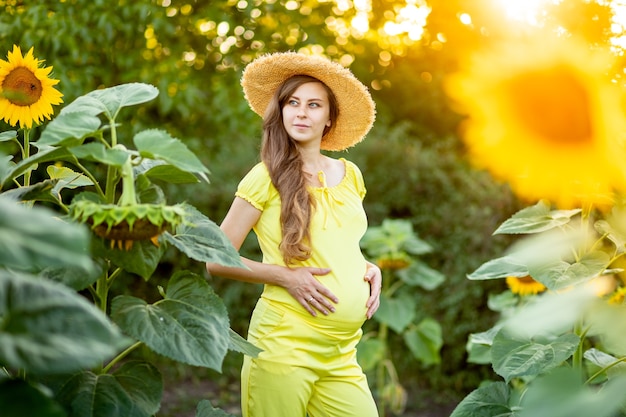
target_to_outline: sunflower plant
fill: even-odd
[[[625,277],[622,268],[626,245],[626,208],[620,196],[624,194],[625,174],[623,133],[626,123],[622,110],[623,91],[612,80],[612,71],[617,62],[610,52],[599,47],[592,48],[574,37],[558,37],[544,33],[540,37],[510,40],[502,46],[473,55],[448,82],[448,91],[458,109],[467,115],[463,135],[473,162],[509,184],[521,199],[532,203],[505,221],[493,234],[514,234],[520,238],[503,256],[486,262],[467,276],[471,280],[506,280],[510,289],[489,298],[487,306],[500,313],[500,319],[491,329],[470,335],[467,345],[469,362],[489,364],[499,379],[487,381],[460,402],[450,417],[504,416],[609,417],[626,415],[623,393],[626,388],[626,307],[623,303]]]
[[[113,285],[121,275],[151,282],[166,250],[170,247],[200,263],[210,262],[243,267],[238,254],[216,224],[188,203],[168,204],[158,181],[179,184],[207,181],[208,168],[180,141],[161,129],[147,129],[134,134],[132,139],[117,137],[123,111],[157,98],[158,90],[149,84],[132,83],[91,91],[68,104],[52,119],[52,105],[60,104],[60,93],[52,87],[57,84],[30,51],[24,58],[16,46],[5,61],[0,62],[0,116],[16,129],[0,133],[0,141],[15,143],[20,152],[16,155],[0,155],[0,320],[0,405],[4,416],[88,416],[103,415],[126,417],[152,416],[160,409],[164,382],[155,364],[128,356],[140,346],[186,365],[205,367],[220,371],[225,354],[230,350],[255,356],[259,351],[230,329],[227,309],[203,277],[189,271],[175,271],[164,288],[155,288],[161,297],[155,301],[136,296],[128,289],[111,298]],[[198,406],[197,416],[225,415],[205,401]]]
[[[380,416],[385,416],[388,410],[397,415],[401,414],[406,406],[407,394],[399,379],[392,357],[392,339],[394,335],[401,337],[414,358],[426,366],[432,366],[441,362],[440,351],[443,344],[441,325],[433,318],[421,312],[416,300],[418,290],[434,290],[445,280],[444,276],[417,258],[433,250],[429,244],[418,237],[409,221],[397,219],[385,219],[380,226],[369,228],[361,241],[361,246],[380,268],[383,275],[383,286],[381,290],[381,303],[378,311],[373,317],[376,326],[368,328],[358,347],[359,362],[365,370],[373,372],[379,403]]]

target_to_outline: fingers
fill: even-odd
[[[370,296],[366,303],[367,312],[366,313],[367,320],[371,318],[380,306],[380,298],[382,283],[382,274],[380,270],[375,264],[370,264],[364,276],[365,281],[369,282],[370,286]]]
[[[325,315],[335,312],[335,308],[329,299],[318,292],[316,295],[310,294],[301,304],[314,316],[316,316],[318,311]]]

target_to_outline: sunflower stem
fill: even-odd
[[[118,355],[102,369],[102,373],[106,373],[117,363],[129,354],[140,346],[141,346],[142,342],[136,342]]]
[[[122,176],[122,193],[120,199],[120,206],[132,206],[137,204],[134,181],[134,176],[131,159],[129,157],[123,166],[121,174]]]
[[[30,157],[30,133],[31,129],[25,128],[24,131],[24,145],[22,149],[22,159],[25,160]],[[31,171],[30,169],[25,172],[24,177],[24,182],[23,186],[27,188],[30,184],[31,176]]]
[[[104,198],[106,198],[105,194],[100,186],[100,185],[98,181],[89,170],[84,167],[77,159],[74,163],[93,183],[99,195],[103,197]]]

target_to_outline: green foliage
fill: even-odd
[[[231,330],[226,306],[201,276],[189,271],[177,271],[168,279],[166,290],[159,288],[162,298],[153,302],[128,290],[109,301],[115,280],[121,276],[139,276],[149,282],[169,244],[198,263],[210,262],[243,267],[238,254],[216,224],[189,204],[167,205],[162,189],[152,179],[165,180],[171,177],[175,183],[206,180],[208,170],[184,144],[163,131],[152,129],[134,134],[135,150],[118,143],[119,114],[123,108],[148,102],[156,97],[159,91],[151,85],[133,83],[92,91],[69,103],[41,133],[40,140],[32,144],[39,150],[31,155],[31,130],[25,129],[3,135],[4,140],[17,142],[22,153],[3,160],[0,206],[5,215],[0,223],[0,247],[4,249],[0,261],[0,365],[3,371],[0,404],[9,404],[15,397],[39,399],[36,411],[38,416],[94,416],[99,415],[148,417],[159,411],[164,384],[158,368],[144,360],[125,360],[140,345],[179,363],[219,370],[228,350],[255,356],[259,350]],[[25,415],[23,405],[2,408],[7,416]],[[216,415],[204,410],[197,415]]]
[[[410,269],[412,265],[420,262],[415,257],[429,252],[433,249],[414,233],[410,221],[385,219],[381,226],[369,228],[360,243],[365,252],[375,259],[383,273],[380,306],[373,318],[378,325],[365,334],[358,347],[359,360],[365,371],[375,370],[375,384],[377,388],[380,416],[386,415],[388,409],[395,414],[403,412],[406,405],[406,392],[399,379],[390,355],[391,347],[388,328],[402,336],[414,358],[427,366],[441,362],[439,351],[443,343],[441,326],[436,320],[418,314],[419,310],[414,298],[415,287],[432,288],[444,282],[444,276],[420,263],[420,269]],[[426,285],[421,285],[423,276],[427,277]]]
[[[620,392],[626,387],[626,375],[622,363],[625,359],[624,340],[620,330],[625,326],[622,281],[614,278],[622,269],[614,267],[624,253],[623,207],[618,204],[610,214],[596,213],[595,217],[589,210],[552,210],[542,201],[534,206],[521,210],[497,230],[526,235],[511,247],[506,257],[487,262],[470,275],[470,279],[496,279],[505,277],[509,267],[513,276],[529,275],[548,289],[544,294],[516,298],[502,297],[491,306],[501,312],[500,320],[488,331],[471,336],[467,345],[470,360],[491,364],[494,371],[505,381],[483,386],[472,392],[457,406],[451,417],[490,416],[499,409],[498,415],[533,416],[540,415],[581,417],[591,415],[624,416],[626,405]],[[596,233],[589,224],[595,225]]]

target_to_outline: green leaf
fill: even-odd
[[[17,131],[13,130],[9,130],[9,131],[0,132],[0,142],[12,141],[17,139]]]
[[[241,261],[241,257],[228,238],[216,224],[192,206],[185,204],[184,208],[187,214],[185,223],[177,226],[175,236],[165,232],[163,235],[166,241],[171,244],[192,259],[201,262],[207,262],[216,263],[225,266],[247,268]]]
[[[133,140],[141,156],[152,159],[162,160],[184,171],[202,174],[210,172],[202,163],[193,152],[188,149],[186,145],[179,140],[170,136],[167,132],[156,129],[151,129],[140,132],[134,136]],[[203,178],[207,178],[204,174]]]
[[[99,162],[104,164],[118,167],[122,167],[132,154],[128,151],[118,147],[114,148],[106,148],[101,142],[91,142],[80,146],[69,147],[69,151],[78,158],[90,161]]]
[[[509,276],[522,277],[529,275],[528,268],[523,263],[511,256],[504,256],[487,262],[482,265],[476,270],[467,276],[469,280],[483,280],[505,278]]]
[[[399,253],[402,251],[415,255],[423,254],[432,251],[432,247],[428,244],[417,237],[413,230],[412,224],[408,220],[396,219],[384,219],[380,227],[369,227],[361,241],[361,247],[374,257],[382,255]]]
[[[52,180],[58,180],[56,183],[52,191],[61,201],[60,195],[60,191],[65,188],[72,189],[93,185],[93,181],[88,177],[69,168],[65,167],[60,167],[53,165],[47,166],[47,173]]]
[[[540,416],[561,417],[613,417],[623,415],[621,411],[626,404],[624,393],[626,389],[626,377],[622,376],[610,380],[599,389],[595,386],[583,385],[580,376],[579,369],[563,368],[539,378],[531,383],[523,397],[520,417],[536,417]]]
[[[445,276],[438,271],[431,268],[423,262],[416,260],[414,260],[408,267],[397,271],[397,274],[400,279],[407,284],[413,286],[417,285],[429,291],[433,290],[440,286],[445,280]]]
[[[562,226],[570,222],[571,217],[581,212],[581,209],[567,210],[556,210],[550,211],[550,207],[548,203],[544,201],[540,201],[535,205],[521,210],[503,223],[493,234],[519,234],[538,233],[558,227]]]
[[[609,265],[611,260],[608,254],[602,251],[593,251],[583,255],[581,259],[573,263],[557,260],[544,265],[531,266],[529,273],[533,278],[552,290],[558,290],[575,285],[584,283],[600,275]]]
[[[490,383],[482,386],[472,392],[461,401],[453,411],[450,417],[516,417],[518,415],[514,407],[509,406],[509,402],[511,397],[509,387],[504,383],[499,381]],[[533,416],[538,417],[539,415]]]
[[[58,218],[55,212],[48,209],[36,207],[30,208],[0,197],[0,251],[0,264],[14,268],[33,270],[39,268],[55,266],[74,266],[89,270],[93,267],[90,255],[87,251],[90,239],[90,235],[86,226],[66,222]]]
[[[20,368],[38,374],[69,373],[96,366],[112,356],[129,343],[110,322],[104,314],[83,297],[63,285],[40,278],[0,270],[0,348],[0,363],[14,369]]]
[[[71,411],[71,416],[90,417],[108,416],[113,417],[149,417],[155,414],[159,409],[163,391],[161,375],[155,367],[147,363],[134,361],[124,364],[111,375],[107,374],[97,375],[89,371],[76,374],[64,383],[55,397]]]
[[[595,348],[591,348],[584,352],[584,358],[591,364],[604,371],[605,374],[611,377],[626,375],[626,363],[621,359]]]
[[[140,276],[147,281],[150,279],[157,268],[162,257],[166,250],[165,245],[155,246],[150,240],[144,240],[134,241],[130,250],[126,250],[117,248],[111,248],[110,242],[100,238],[95,238],[93,241],[93,253],[109,260],[114,264],[128,272],[136,274]]]
[[[60,115],[67,113],[83,112],[91,114],[95,116],[101,113],[105,114],[109,120],[114,120],[121,109],[125,107],[145,103],[157,97],[159,93],[157,88],[149,84],[137,83],[127,83],[108,88],[91,91],[83,96],[79,97],[63,109]]]
[[[385,357],[386,347],[385,342],[377,338],[369,338],[367,339],[362,339],[357,346],[357,354],[358,362],[365,372],[374,369]]]
[[[189,183],[195,183],[199,182],[198,177],[192,173],[180,169],[163,161],[147,159],[144,159],[140,165],[136,169],[138,173],[143,174],[152,180],[159,180],[174,184]]]
[[[405,292],[400,294],[397,298],[391,298],[383,294],[380,298],[380,306],[374,317],[380,322],[386,324],[392,329],[398,333],[402,333],[407,326],[412,322],[416,314],[416,301],[407,293]]]
[[[58,181],[56,180],[45,180],[28,186],[20,187],[5,191],[2,195],[3,197],[15,200],[28,201],[43,201],[52,203],[56,205],[60,204],[59,196],[52,193]]]
[[[73,266],[64,266],[44,268],[39,274],[43,277],[50,280],[61,283],[77,291],[85,290],[90,285],[96,282],[97,280],[104,272],[103,266],[99,264],[95,264],[95,267],[90,270],[86,270],[82,268]]]
[[[226,412],[220,409],[215,409],[209,400],[201,400],[197,406],[195,417],[237,417],[234,415]]]
[[[246,355],[252,357],[257,357],[262,350],[246,340],[233,330],[229,328],[229,335],[230,339],[229,346],[229,350],[235,351]]]
[[[119,296],[114,299],[112,305],[112,318],[128,334],[144,343],[154,351],[170,358],[190,365],[207,367],[220,371],[223,359],[231,342],[230,330],[227,312],[222,302],[203,278],[189,272],[184,271],[177,273],[171,278],[166,291],[166,298],[150,305],[141,299],[129,296]]]
[[[565,334],[553,340],[542,340],[542,338],[522,339],[514,337],[502,329],[495,337],[491,348],[494,371],[504,378],[507,383],[516,377],[539,375],[559,366],[575,352],[580,342],[580,338],[574,334]]]
[[[84,112],[68,113],[62,112],[47,124],[39,139],[34,145],[41,149],[50,146],[76,146],[82,144],[87,137],[93,136],[100,126],[101,122],[99,118]]]
[[[442,331],[440,324],[436,320],[429,318],[424,318],[417,326],[410,329],[403,334],[404,340],[416,360],[420,360],[426,366],[437,364],[441,362],[440,350],[443,344]]]
[[[503,324],[509,333],[513,334],[518,338],[532,338],[538,335],[550,338],[568,331],[582,319],[582,315],[598,298],[593,288],[586,286],[580,286],[564,292],[547,292],[526,300],[526,304],[505,320]]]
[[[23,417],[27,416],[48,417],[66,417],[67,415],[61,406],[48,395],[35,387],[22,380],[8,380],[0,383],[0,409],[3,417]]]
[[[33,169],[40,163],[62,161],[68,161],[73,162],[77,159],[64,147],[62,148],[50,148],[40,151],[34,155],[17,163],[4,172],[1,181],[2,188],[24,173]]]
[[[491,347],[495,336],[498,332],[500,328],[499,326],[495,326],[487,331],[480,333],[470,334],[466,346],[466,350],[468,354],[468,358],[467,359],[468,363],[489,364],[491,363]]]

